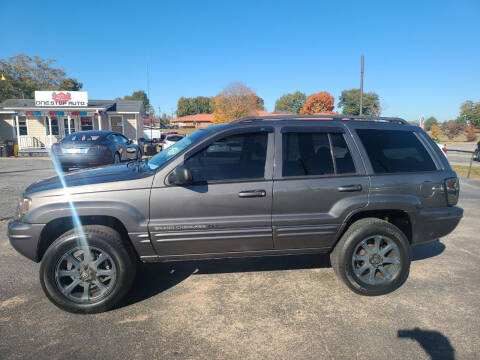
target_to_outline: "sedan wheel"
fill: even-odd
[[[116,165],[120,164],[121,161],[120,156],[118,153],[115,153],[114,158],[114,165]]]

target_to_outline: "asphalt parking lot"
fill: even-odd
[[[439,241],[414,247],[410,278],[400,289],[389,295],[378,297],[362,297],[350,292],[335,276],[330,266],[328,256],[321,255],[201,261],[144,265],[140,268],[134,288],[124,303],[115,310],[95,315],[74,315],[59,310],[46,299],[41,289],[38,278],[39,265],[19,255],[10,245],[6,236],[7,223],[15,212],[16,200],[26,186],[36,180],[55,174],[48,160],[28,159],[0,159],[0,333],[0,359],[109,359],[155,358],[162,359],[324,359],[328,358],[355,359],[478,359],[480,355],[480,254],[479,246],[480,182],[461,180],[461,205],[465,210],[465,216],[455,232]]]

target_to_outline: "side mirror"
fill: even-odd
[[[182,165],[179,165],[169,174],[168,179],[168,183],[171,185],[186,186],[192,183],[192,175],[190,170],[186,167]]]
[[[127,144],[130,145],[134,142],[130,139],[128,139]]]

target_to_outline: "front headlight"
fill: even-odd
[[[18,204],[17,217],[18,220],[21,220],[26,213],[30,210],[31,204],[31,199],[26,197],[22,198],[21,198]]]

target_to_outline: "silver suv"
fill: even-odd
[[[38,182],[27,188],[20,202],[17,219],[9,224],[8,235],[13,246],[23,255],[41,264],[40,280],[46,294],[58,307],[71,312],[92,313],[110,309],[127,293],[134,279],[136,266],[140,262],[229,257],[330,253],[332,268],[351,290],[361,295],[379,295],[388,293],[400,287],[408,277],[412,244],[435,240],[453,231],[462,217],[464,211],[456,205],[459,194],[459,180],[439,148],[421,129],[396,118],[333,116],[282,116],[263,118],[254,117],[202,129],[176,143],[147,162],[137,162],[76,172]]]

